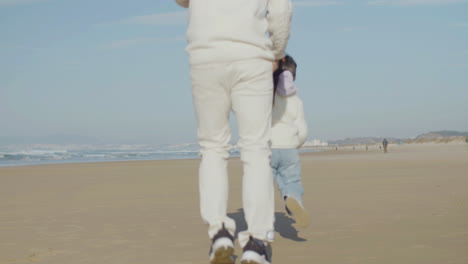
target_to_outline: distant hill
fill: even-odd
[[[329,145],[364,145],[381,144],[385,138],[381,137],[357,137],[355,138],[349,138],[337,140],[334,140],[328,141]],[[386,138],[389,143],[401,143],[407,139],[402,139],[387,137],[389,138]]]
[[[456,140],[460,140],[468,137],[468,132],[464,132],[444,130],[445,131],[438,131],[430,132],[418,135],[416,138],[411,139],[397,138],[387,137],[388,142],[391,143],[401,144],[402,143],[420,143],[433,141],[446,142]],[[328,145],[364,145],[381,144],[384,138],[382,137],[357,137],[353,138],[349,138],[337,140],[332,140],[328,141]]]
[[[420,140],[439,139],[456,137],[468,137],[468,132],[464,132],[452,131],[445,130],[447,131],[440,131],[430,132],[419,135],[414,139],[416,140]]]

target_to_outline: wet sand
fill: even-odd
[[[149,263],[207,263],[210,242],[207,236],[207,231],[199,216],[197,172],[198,160],[173,160],[45,165],[37,166],[0,168],[0,264],[45,263],[49,264],[102,263],[122,264]],[[389,146],[389,153],[384,154],[377,149],[340,150],[302,155],[305,193],[304,202],[311,215],[311,226],[305,230],[296,229],[294,221],[285,214],[280,197],[276,196],[276,241],[273,245],[273,263],[368,264],[383,263],[468,264],[468,147],[463,143]],[[230,164],[230,214],[237,222],[239,229],[246,228],[241,209],[241,165],[238,159],[231,159]]]

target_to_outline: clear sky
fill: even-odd
[[[191,99],[188,60],[185,50],[186,11],[170,0],[79,0],[0,0],[0,136],[44,136],[54,134],[69,134],[95,137],[101,140],[118,143],[138,143],[169,144],[196,141],[196,127]],[[468,131],[468,0],[375,0],[311,1],[295,1],[291,36],[288,51],[298,62],[297,85],[305,105],[306,116],[310,129],[310,137],[324,140],[363,136],[410,137],[425,132],[444,129]]]

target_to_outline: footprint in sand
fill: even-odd
[[[35,263],[44,259],[45,258],[58,255],[59,254],[67,253],[71,253],[72,252],[64,251],[60,251],[50,248],[46,249],[30,249],[30,253],[25,257],[13,259],[10,259],[5,262],[0,261],[0,264],[13,263]]]

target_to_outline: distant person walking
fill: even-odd
[[[384,149],[384,153],[387,153],[388,142],[387,139],[384,139],[382,144]]]
[[[270,161],[271,149],[270,149],[273,84],[272,78],[274,62],[285,57],[285,50],[289,36],[292,7],[290,0],[190,0],[176,0],[179,5],[189,8],[188,42],[187,51],[189,55],[193,100],[198,126],[198,141],[200,146],[201,160],[199,171],[200,206],[202,219],[209,225],[208,234],[212,241],[209,257],[211,264],[234,264],[234,238],[236,230],[236,222],[227,216],[228,192],[228,182],[227,165],[229,155],[231,134],[229,123],[229,115],[232,110],[237,120],[239,135],[239,145],[243,167],[243,207],[248,229],[239,233],[239,244],[244,249],[240,262],[244,264],[268,264],[272,261],[265,247],[274,240],[274,189]]]
[[[295,82],[297,64],[291,56],[287,56],[280,61],[278,70],[274,74],[274,95],[272,121],[272,137],[271,141],[272,155],[271,166],[278,187],[284,200],[286,210],[288,214],[294,217],[298,225],[306,228],[309,224],[309,216],[303,205],[302,197],[304,192],[302,184],[301,166],[299,153],[298,149],[305,143],[308,130],[304,115],[304,110],[302,100],[297,96]]]

